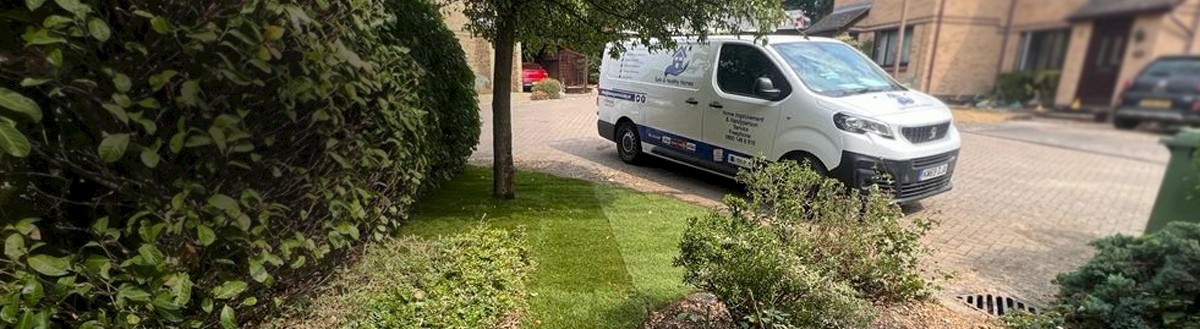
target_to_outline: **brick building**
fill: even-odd
[[[1089,108],[1108,108],[1116,99],[1115,91],[1153,59],[1163,55],[1195,53],[1200,50],[1200,35],[1196,32],[1200,23],[1200,0],[835,0],[835,11],[812,26],[808,33],[822,35],[849,33],[873,47],[866,52],[901,82],[934,95],[945,97],[963,97],[991,93],[998,73],[1019,70],[1059,72],[1058,88],[1052,97],[1055,107],[1069,108],[1076,104]],[[902,20],[906,33],[899,33]]]
[[[495,51],[490,42],[485,39],[473,36],[466,28],[468,21],[467,17],[462,13],[462,3],[452,2],[442,9],[444,21],[448,28],[452,30],[465,53],[467,62],[475,74],[475,85],[476,91],[482,94],[491,94],[494,86],[492,79],[495,64],[494,59]],[[521,49],[518,43],[514,51],[513,79],[510,83],[513,87],[514,92],[521,92]]]

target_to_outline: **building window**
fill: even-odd
[[[1070,33],[1070,29],[1056,29],[1052,30],[1032,31],[1022,33],[1020,40],[1016,66],[1018,70],[1034,71],[1041,70],[1057,70],[1062,68],[1063,63],[1068,45]]]
[[[899,37],[899,29],[894,29],[876,32],[873,56],[874,61],[882,66],[888,67],[894,65],[897,57],[896,54]],[[905,29],[904,39],[900,57],[900,64],[903,66],[908,64],[910,55],[911,42],[913,38],[913,27],[910,26]]]

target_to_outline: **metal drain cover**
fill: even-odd
[[[1039,311],[1034,307],[1012,297],[988,294],[977,294],[973,295],[962,295],[955,298],[980,311],[991,315],[1002,316],[1009,312],[1020,310],[1035,314]]]

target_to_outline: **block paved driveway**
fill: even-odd
[[[1042,121],[1011,121],[988,124],[959,123],[963,142],[951,192],[922,201],[919,206],[905,210],[911,216],[926,216],[942,222],[925,240],[935,251],[925,261],[930,278],[942,271],[953,273],[951,280],[939,279],[938,298],[953,306],[954,296],[984,292],[1011,295],[1035,302],[1046,302],[1057,290],[1051,281],[1057,273],[1075,268],[1093,254],[1087,242],[1110,234],[1139,234],[1144,227],[1159,186],[1168,154],[1158,142],[1163,133],[1115,131],[1105,125]],[[684,200],[705,205],[717,205],[724,194],[738,192],[738,186],[730,180],[663,161],[655,161],[643,166],[630,166],[618,160],[614,144],[597,136],[594,95],[573,96],[560,100],[529,102],[526,95],[514,95],[514,156],[519,168],[550,172],[564,176],[617,184],[644,191],[672,195]],[[480,99],[484,126],[479,148],[472,156],[472,163],[491,165],[490,99]]]

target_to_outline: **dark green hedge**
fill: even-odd
[[[234,328],[255,305],[270,305],[269,289],[314,268],[319,261],[362,238],[383,238],[402,222],[419,191],[437,186],[461,166],[477,141],[479,120],[470,75],[452,34],[435,18],[423,18],[398,7],[418,0],[238,0],[209,2],[153,0],[25,0],[0,3],[0,207],[6,255],[0,261],[0,326],[28,327],[49,324],[65,327],[195,327],[217,324]],[[420,44],[411,36],[420,31]]]

